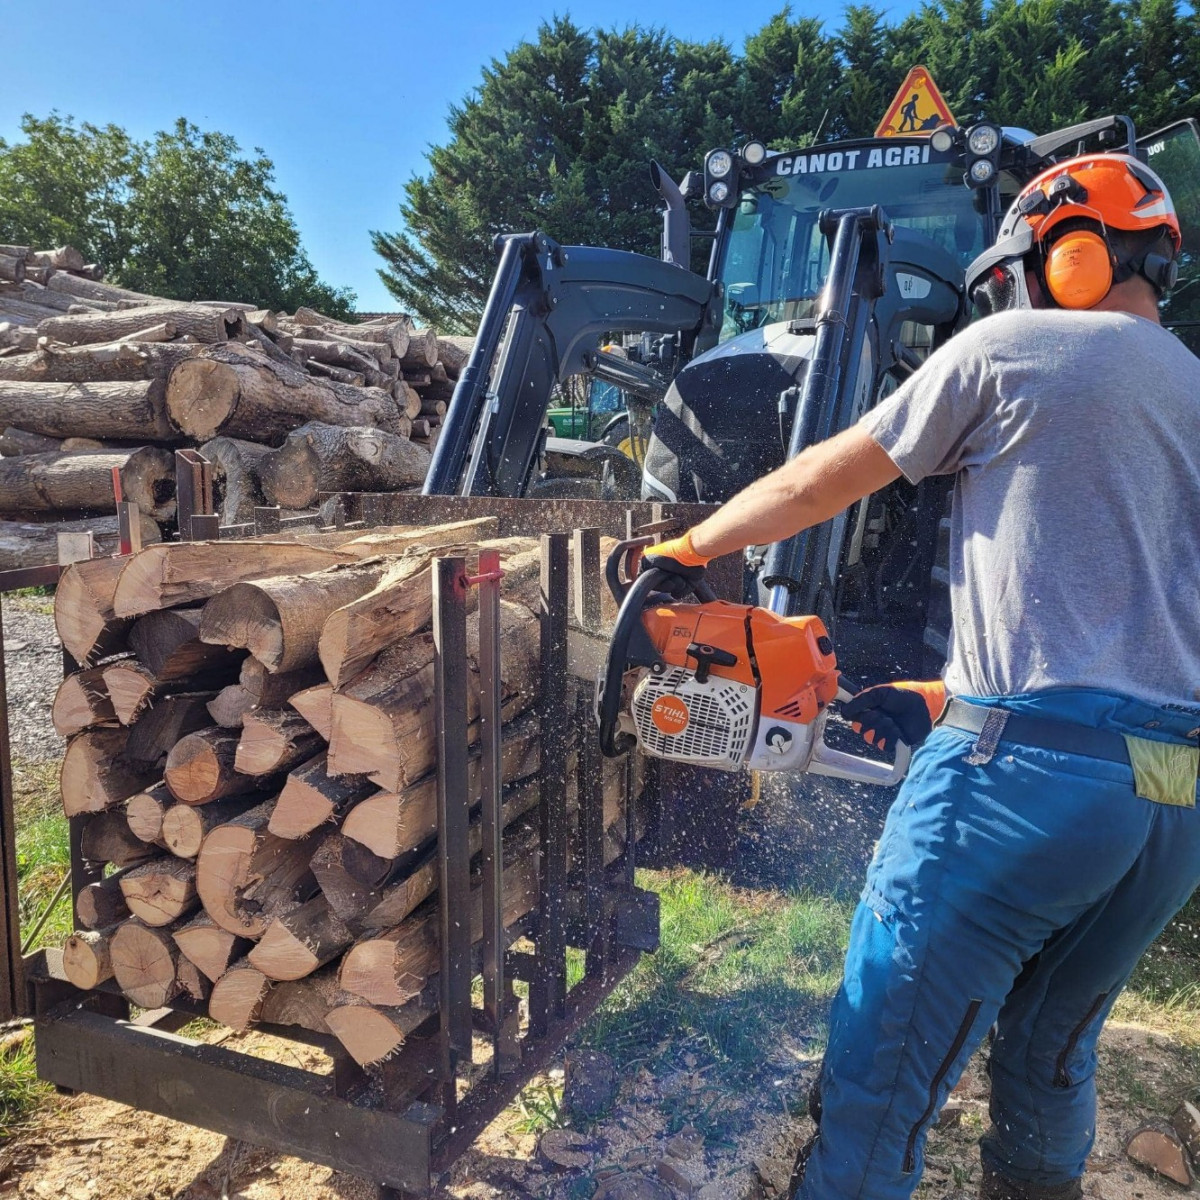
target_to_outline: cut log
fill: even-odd
[[[316,663],[319,637],[326,617],[336,609],[372,590],[387,568],[386,559],[368,559],[362,562],[344,563],[311,574],[287,575],[234,584],[209,601],[203,609],[199,633],[205,642],[219,646],[245,648],[270,671],[290,672]]]
[[[284,672],[273,672],[264,664],[252,655],[242,661],[239,683],[259,708],[277,709],[285,707],[294,693],[314,685],[323,680],[322,670],[317,665]]]
[[[394,859],[416,850],[437,833],[437,777],[431,775],[398,792],[379,792],[355,806],[347,815],[342,826],[343,835],[362,844],[382,858]],[[501,746],[501,767],[503,782],[508,783],[532,775],[540,769],[540,740],[537,720],[530,715],[504,728]],[[477,752],[469,758],[467,787],[469,796],[478,796],[481,779],[481,761]]]
[[[436,984],[429,984],[417,996],[402,1006],[388,1006],[368,1005],[365,1001],[355,998],[348,1004],[337,1005],[329,1010],[325,1017],[326,1025],[361,1066],[371,1066],[384,1062],[402,1046],[408,1035],[424,1023],[437,1010],[438,1000]]]
[[[200,449],[200,453],[213,464],[213,501],[222,525],[247,523],[253,520],[255,508],[267,504],[258,479],[263,458],[272,452],[269,447],[252,442],[230,437],[219,437],[206,442]]]
[[[156,609],[172,607],[206,599],[237,582],[296,572],[316,571],[358,557],[352,553],[283,542],[237,542],[177,543],[147,548],[129,560],[119,578],[112,602],[115,615],[122,617],[138,616]]]
[[[166,811],[174,802],[164,784],[159,783],[130,797],[125,806],[126,819],[132,833],[140,840],[150,845],[165,845],[162,840],[163,821]]]
[[[363,387],[367,381],[364,373],[319,362],[315,360],[309,360],[306,365],[306,369],[312,374],[345,384]]]
[[[224,728],[233,729],[241,729],[246,714],[256,707],[254,699],[241,684],[229,684],[220,690],[208,704],[208,712],[212,722]]]
[[[135,793],[142,791],[157,781],[158,776],[153,769],[126,757],[124,751],[128,732],[122,728],[97,728],[78,734],[68,743],[60,774],[60,787],[65,815],[70,816],[91,812],[100,812],[119,804]]]
[[[229,348],[211,347],[195,358],[184,361],[173,370],[167,384],[166,401],[168,416],[183,433],[200,441],[221,434],[273,442],[282,440],[299,423],[315,420],[334,425],[371,426],[395,430],[399,418],[393,398],[381,389],[357,388],[311,377],[301,370],[266,358],[256,362]]]
[[[414,432],[412,422],[420,415],[422,402],[420,394],[403,380],[397,380],[393,385],[393,395],[402,416],[408,418],[410,422],[408,433],[409,437]]]
[[[32,247],[12,244],[0,244],[0,253],[7,256],[20,258],[29,263],[36,252]]]
[[[137,837],[129,827],[125,812],[118,807],[110,810],[87,817],[81,832],[80,855],[85,861],[96,864],[108,863],[120,868],[137,865],[156,855],[157,851]]]
[[[118,719],[124,724],[131,725],[140,721],[141,714],[158,698],[173,694],[193,684],[193,680],[188,678],[160,681],[136,659],[130,657],[116,661],[103,668],[105,681]],[[168,714],[164,713],[142,732],[135,744],[139,747],[137,756],[146,761],[157,761],[145,756],[152,746],[151,737],[161,729]],[[231,662],[227,671],[212,670],[196,676],[194,682],[198,684],[215,684],[221,682],[236,670],[236,662]],[[215,691],[207,693],[206,699],[214,695]],[[198,696],[204,693],[183,693]]]
[[[307,335],[313,330],[302,327],[299,336],[294,336],[293,350],[298,351],[308,360],[332,365],[380,377],[379,360],[373,353],[374,349],[385,350],[385,346],[374,347],[367,343],[352,344],[343,340],[314,340]]]
[[[284,710],[259,709],[245,715],[235,757],[235,769],[243,774],[261,776],[288,770],[306,760],[319,751],[322,741],[320,735],[297,713]]]
[[[320,734],[327,743],[332,729],[332,709],[333,687],[329,684],[319,684],[294,694],[288,703]]]
[[[98,725],[114,725],[118,721],[104,681],[102,668],[94,667],[67,676],[57,690],[52,706],[52,724],[61,737],[70,737],[85,729]]]
[[[270,988],[270,982],[262,973],[246,962],[235,963],[214,985],[209,1002],[209,1015],[214,1021],[240,1031],[246,1030],[257,1021],[263,1003]]]
[[[28,352],[36,349],[38,337],[34,327],[23,324],[19,321],[12,321],[0,316],[0,349],[13,349]]]
[[[47,436],[13,427],[6,427],[0,434],[0,456],[11,457],[26,454],[58,452],[61,448],[61,439]]]
[[[98,558],[70,565],[60,577],[55,594],[54,613],[56,630],[63,646],[77,662],[83,664],[112,653],[123,647],[130,620],[115,617],[113,601],[119,577],[129,559]]]
[[[81,990],[90,990],[112,977],[113,973],[110,950],[110,941],[117,927],[113,926],[103,930],[91,931],[77,931],[68,938],[63,948],[63,968],[68,981]]]
[[[91,384],[109,381],[141,380],[157,378],[164,380],[174,366],[185,359],[199,354],[202,346],[179,342],[164,344],[136,344],[118,341],[99,345],[64,347],[39,338],[33,352],[0,359],[0,380],[44,383],[78,383]]]
[[[211,994],[213,984],[181,952],[176,958],[176,980],[179,993],[197,1002],[205,1002]]]
[[[1191,1100],[1184,1100],[1173,1113],[1171,1120],[1172,1127],[1187,1151],[1194,1166],[1200,1167],[1200,1095]]]
[[[252,943],[218,926],[208,914],[203,911],[175,932],[173,936],[182,954],[198,968],[210,981],[214,983],[224,975],[234,961],[244,956]]]
[[[112,967],[118,984],[128,999],[142,1008],[152,1009],[164,1006],[178,991],[176,975],[177,949],[169,931],[163,928],[152,928],[136,920],[128,920],[118,927],[110,943]]]
[[[382,886],[390,870],[390,863],[373,855],[364,847],[336,833],[327,834],[311,860],[311,868],[322,893],[335,913],[350,924],[356,924],[380,899],[378,888]]]
[[[31,261],[36,265],[53,268],[59,270],[74,272],[82,271],[85,265],[83,255],[75,248],[69,245],[45,251],[32,250],[26,255],[27,261]]]
[[[409,344],[401,359],[404,367],[432,367],[438,362],[439,354],[438,339],[435,331],[431,329],[411,331]]]
[[[447,410],[447,406],[446,402],[438,400],[422,400],[421,410],[419,415],[426,418],[434,418],[438,419],[443,418]]]
[[[223,928],[242,937],[259,938],[271,918],[311,897],[316,892],[316,882],[309,865],[318,844],[311,838],[292,841],[274,837],[267,829],[272,802],[266,802],[215,828],[206,837],[197,860],[197,887],[206,912]]]
[[[82,888],[76,900],[76,921],[82,928],[89,930],[98,930],[123,920],[129,916],[129,911],[120,888],[120,874],[114,874],[102,880],[89,884]]]
[[[212,724],[207,707],[215,692],[190,692],[161,696],[144,711],[130,729],[125,753],[130,759],[160,765],[180,738]]]
[[[93,533],[94,554],[98,556],[114,554],[119,550],[119,530],[117,517],[93,516],[77,520],[15,521],[0,521],[0,571],[59,563],[58,533]],[[142,544],[147,546],[161,542],[160,526],[146,514],[139,514],[139,525]]]
[[[332,910],[324,895],[313,898],[295,910],[272,920],[260,940],[248,955],[248,961],[271,980],[296,980],[311,974],[341,954],[355,940],[352,931]]]
[[[332,964],[299,980],[281,982],[272,987],[260,1011],[260,1022],[265,1025],[293,1026],[328,1034],[330,1030],[325,1022],[325,1014],[338,1005],[353,1003],[354,999],[338,987],[336,965]]]
[[[78,274],[58,273],[52,279],[49,285],[50,289],[91,300],[115,303],[121,301],[137,301],[144,305],[157,305],[163,303],[161,298],[93,280],[89,277],[81,278]]]
[[[105,313],[94,313],[58,316],[40,322],[37,328],[40,335],[67,345],[78,345],[113,341],[168,320],[174,325],[178,335],[189,335],[201,342],[218,343],[228,340],[230,325],[235,329],[241,325],[240,315],[236,309],[219,309],[196,305],[174,305],[168,302]]]
[[[474,337],[440,336],[438,340],[438,356],[450,379],[457,380],[467,363],[474,346]]]
[[[163,857],[135,867],[121,877],[121,888],[129,908],[135,917],[152,927],[162,927],[172,923],[198,904],[195,882],[196,870],[194,863],[171,857]]]
[[[279,332],[279,315],[270,309],[254,309],[246,312],[245,317],[247,322],[273,337]]]
[[[326,754],[322,753],[290,772],[270,818],[269,831],[277,836],[292,839],[302,837],[329,822],[336,822],[342,815],[375,793],[376,789],[365,777],[350,775],[332,777],[327,772]]]
[[[163,773],[164,781],[174,797],[182,803],[195,805],[206,804],[225,797],[249,793],[262,786],[257,778],[236,772],[234,764],[240,734],[236,731],[211,726],[196,731],[181,739],[169,753]]]
[[[51,437],[90,437],[101,440],[128,440],[143,444],[147,442],[179,442],[179,436],[167,423],[163,402],[164,386],[159,379],[103,382],[30,382],[0,381],[0,423]]]
[[[224,801],[198,806],[174,803],[167,808],[162,819],[161,836],[164,846],[178,857],[192,859],[197,857],[207,834],[219,825],[228,822],[264,801],[265,797],[260,791],[247,796],[240,796]]]
[[[234,669],[240,669],[241,655],[231,656],[222,649],[202,640],[200,634],[202,609],[176,609],[153,611],[134,623],[129,632],[129,645],[138,659],[159,682],[186,680],[204,685]]]
[[[18,283],[24,280],[26,275],[26,264],[24,258],[0,254],[0,279],[13,281]]]
[[[173,322],[167,321],[146,328],[116,340],[123,342],[163,343],[172,341],[176,337],[177,331]]]
[[[289,433],[280,448],[264,458],[261,469],[261,484],[268,500],[285,508],[300,509],[314,506],[321,491],[392,491],[423,484],[430,460],[427,452],[401,437],[382,429],[338,426],[311,422]]]
[[[173,459],[168,451],[154,447],[143,447],[132,451],[23,455],[17,458],[0,458],[0,494],[7,512],[75,512],[111,508],[114,502],[112,475],[114,468],[119,470],[124,499],[136,503],[141,511],[158,520],[168,520],[175,512],[175,487]]]
[[[1188,1156],[1178,1135],[1171,1126],[1164,1124],[1147,1125],[1133,1133],[1126,1146],[1127,1157],[1137,1165],[1155,1174],[1161,1175],[1184,1187],[1190,1187],[1194,1180],[1194,1174]]]

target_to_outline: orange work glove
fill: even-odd
[[[842,715],[851,721],[855,731],[860,733],[868,743],[884,751],[901,741],[912,748],[920,745],[929,734],[946,705],[947,697],[944,683],[938,681],[899,681],[865,689],[841,707]]]
[[[710,559],[700,555],[693,549],[690,531],[683,535],[646,548],[643,553],[639,573],[654,569],[662,571],[673,578],[664,590],[681,599],[690,592],[693,585],[702,578]]]

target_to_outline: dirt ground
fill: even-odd
[[[514,1105],[489,1127],[458,1165],[438,1200],[489,1200],[506,1197],[582,1200],[595,1194],[656,1200],[693,1196],[701,1200],[770,1200],[783,1188],[795,1146],[808,1135],[808,1119],[788,1115],[817,1067],[801,1047],[782,1047],[772,1086],[750,1095],[723,1094],[711,1088],[704,1063],[654,1075],[644,1068],[628,1073],[611,1115],[586,1129],[587,1169],[556,1173],[539,1164],[536,1133],[529,1132],[528,1112]],[[46,1200],[369,1200],[376,1192],[364,1181],[102,1100],[81,1096],[49,1100],[33,1126],[0,1150],[0,1193]],[[1195,1054],[1164,1033],[1112,1022],[1102,1041],[1100,1075],[1103,1105],[1086,1188],[1093,1200],[1167,1200],[1184,1190],[1136,1169],[1123,1155],[1124,1140],[1168,1100],[1194,1084]],[[952,1098],[952,1117],[930,1137],[926,1174],[918,1194],[929,1199],[973,1197],[979,1172],[975,1144],[986,1119],[986,1082],[977,1058]],[[221,1038],[225,1043],[303,1066],[314,1065],[313,1050],[246,1035]],[[552,1077],[534,1083],[533,1094],[555,1083]]]

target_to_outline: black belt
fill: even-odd
[[[1001,741],[1126,764],[1131,762],[1123,735],[1071,722],[1017,714],[1002,708],[972,704],[959,699],[951,699],[937,724],[976,735],[977,740],[968,761],[980,766],[993,758],[997,743]]]

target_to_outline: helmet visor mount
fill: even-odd
[[[1019,228],[978,257],[966,271],[967,294],[981,316],[1016,309],[1030,309],[1034,307],[1028,288],[1025,269],[1026,258],[1034,247],[1033,231],[1026,222],[1021,222]]]

